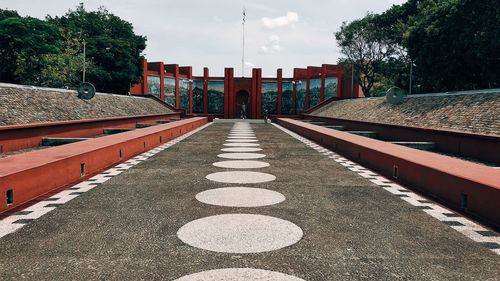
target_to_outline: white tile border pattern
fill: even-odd
[[[277,124],[273,123],[274,126],[322,154],[332,159],[341,165],[363,177],[410,204],[420,209],[429,215],[435,218],[483,246],[500,255],[500,235],[494,231],[486,228],[467,218],[428,199],[423,197],[404,187],[362,166],[343,157],[328,149],[323,147],[308,139]]]
[[[155,148],[145,152],[130,159],[98,174],[86,180],[68,188],[54,195],[0,220],[0,238],[6,235],[14,232],[36,219],[57,208],[57,206],[61,205],[96,187],[101,184],[142,162],[162,151],[168,148],[211,125],[213,123],[208,123]]]

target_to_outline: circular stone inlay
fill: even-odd
[[[237,147],[255,147],[260,146],[260,144],[254,143],[227,143],[223,144],[224,146]]]
[[[207,179],[218,182],[226,183],[245,184],[260,183],[273,181],[277,178],[275,176],[270,174],[258,172],[244,171],[227,171],[225,172],[219,172],[210,174],[206,176]]]
[[[195,220],[184,225],[178,230],[177,235],[181,241],[191,246],[216,252],[233,253],[255,253],[266,252],[280,249],[297,243],[303,237],[303,232],[301,228],[291,222],[281,219],[268,216],[252,214],[225,214],[207,217]]]
[[[258,140],[252,139],[242,139],[238,138],[240,139],[228,139],[225,141],[230,142],[258,142]]]
[[[268,163],[259,161],[243,160],[234,160],[232,161],[224,161],[213,163],[214,166],[222,168],[247,169],[262,168],[268,167],[271,165]]]
[[[253,153],[225,153],[217,155],[219,158],[232,159],[257,159],[266,157],[266,155],[265,154]]]
[[[262,149],[261,148],[257,148],[241,147],[234,147],[232,148],[225,148],[221,149],[221,151],[228,152],[255,152],[262,151]]]
[[[201,281],[199,280],[208,281],[277,281],[306,281],[303,279],[281,273],[273,271],[249,268],[226,268],[224,269],[218,269],[206,271],[188,275],[175,280],[173,281]]]
[[[201,202],[211,205],[233,207],[259,207],[277,204],[285,200],[285,196],[280,193],[270,190],[257,188],[239,187],[230,187],[226,188],[221,188],[208,190],[197,194],[196,199]]]
[[[255,136],[255,134],[253,133],[229,133],[228,136]]]
[[[240,136],[242,135],[234,136],[230,135],[229,134],[228,139],[256,139],[256,137],[254,136]]]

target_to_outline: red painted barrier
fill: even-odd
[[[278,119],[278,124],[319,143],[332,150],[381,174],[438,200],[451,208],[481,220],[495,228],[500,228],[500,171],[496,169],[482,165],[425,151],[422,151],[326,128],[290,119]],[[463,198],[467,198],[466,203]]]
[[[399,125],[377,123],[362,121],[323,117],[304,114],[304,118],[316,121],[321,121],[333,125],[344,126],[351,130],[373,131],[377,132],[378,137],[383,140],[402,141],[419,141],[434,142],[438,150],[443,152],[466,157],[474,158],[481,161],[500,164],[500,153],[491,153],[500,150],[500,136],[475,134],[455,131],[424,128],[403,126]]]
[[[170,140],[207,123],[207,118],[192,118],[175,122],[136,130],[65,145],[27,153],[0,159],[0,213],[11,209],[53,190],[82,180],[90,175],[94,174],[162,144]],[[13,193],[14,203],[7,205],[6,194],[10,189]],[[81,175],[82,166],[84,170]]]
[[[162,120],[166,120],[174,118],[180,118],[179,113],[171,113],[167,114],[134,116],[132,117],[120,117],[85,120],[80,120],[44,123],[22,125],[0,126],[0,153],[15,151],[32,147],[39,146],[43,137],[85,137],[102,134],[104,128],[134,128],[137,123],[153,122]]]

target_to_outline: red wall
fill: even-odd
[[[352,160],[380,173],[386,177],[394,180],[430,196],[452,208],[488,223],[496,228],[500,228],[500,180],[500,171],[493,168],[454,158],[444,156],[434,153],[409,148],[385,142],[305,123],[287,118],[278,119],[279,124],[295,132],[315,141]],[[468,205],[466,209],[461,209],[461,202],[462,194],[466,194],[468,198]],[[393,177],[394,167],[398,168],[398,177]]]
[[[236,95],[239,91],[244,90],[250,93],[251,102],[248,114],[250,118],[263,118],[261,106],[262,69],[253,69],[251,78],[234,78],[234,68],[226,68],[224,73],[225,91],[224,118],[233,118],[237,117]],[[283,78],[282,69],[278,69],[276,78],[265,78],[266,80],[271,79],[278,82],[278,94],[277,109],[278,115],[281,115],[282,107],[282,80],[289,79],[293,81],[304,80],[307,86],[306,93],[306,111],[309,107],[309,87],[310,79],[321,78],[321,85],[322,85],[320,102],[325,101],[325,81],[326,77],[338,77],[337,97],[351,97],[349,76],[344,75],[342,68],[336,65],[324,64],[320,67],[310,66],[306,68],[295,68],[293,78]],[[176,102],[175,107],[179,109],[179,78],[193,79],[192,67],[180,67],[175,64],[171,64],[165,65],[161,62],[148,63],[145,59],[143,79],[144,83],[131,86],[131,93],[135,95],[143,95],[147,94],[147,75],[159,75],[161,80],[161,98],[163,101],[163,77],[168,76],[176,78]],[[216,77],[209,77],[209,69],[205,67],[203,71],[204,89],[204,114],[208,114],[208,106],[207,81]],[[189,105],[188,114],[192,114],[192,84],[190,84],[189,93]],[[359,96],[359,87],[355,87],[355,97]],[[296,91],[294,86],[293,100],[295,105],[296,97]]]
[[[0,127],[0,146],[2,152],[9,152],[39,146],[43,137],[86,137],[103,134],[103,128],[135,128],[137,123],[153,123],[157,121],[171,119],[180,117],[179,113],[170,113],[172,114],[149,115],[130,117],[106,118],[100,119],[69,121],[22,125],[6,126]]]
[[[207,117],[202,118],[192,118],[175,122],[123,133],[98,138],[80,142],[22,154],[6,158],[0,159],[0,213],[13,208],[55,189],[84,180],[90,176],[134,156],[146,151],[207,123]],[[6,206],[6,190],[14,190],[14,204]],[[80,166],[83,162],[85,166],[85,175],[80,175]]]

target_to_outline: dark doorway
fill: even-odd
[[[233,118],[243,118],[245,114],[247,119],[251,119],[251,112],[250,107],[251,109],[250,103],[249,92],[244,90],[241,90],[236,93],[236,101],[234,114]],[[245,104],[245,110],[243,110],[243,104]],[[246,115],[245,113],[244,111],[246,111]]]

